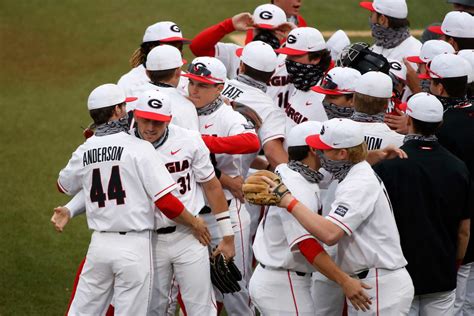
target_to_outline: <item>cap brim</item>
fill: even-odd
[[[276,26],[268,24],[256,24],[255,27],[258,28],[272,30],[277,28],[279,26]]]
[[[317,149],[323,150],[327,150],[334,149],[334,148],[326,144],[320,139],[320,135],[319,134],[317,135],[312,135],[307,137],[306,139],[306,143],[311,147]]]
[[[128,102],[126,103],[135,101],[139,98],[135,97],[126,97],[125,102]]]
[[[375,12],[375,10],[373,6],[373,3],[371,2],[360,2],[359,5],[363,8],[373,12]]]
[[[307,51],[299,50],[287,47],[281,47],[283,48],[276,49],[275,52],[280,54],[284,54],[292,56],[304,55],[305,54],[309,52]]]
[[[238,48],[235,52],[235,53],[237,57],[241,57],[243,50],[243,48]]]
[[[427,63],[425,62],[418,56],[410,56],[405,58],[410,62],[419,64],[423,64]]]
[[[179,37],[168,37],[170,38],[165,38],[158,41],[161,42],[166,42],[164,43],[171,42],[183,42],[183,44],[188,44],[192,42],[190,39]]]
[[[314,86],[310,89],[318,93],[324,94],[327,95],[343,95],[345,94],[341,92],[336,90],[332,90],[326,89],[320,86]],[[350,93],[352,92],[347,92]]]
[[[423,74],[419,74],[418,77],[420,79],[432,79],[432,78],[429,74],[425,73]]]
[[[143,111],[136,109],[134,111],[134,117],[136,117],[153,120],[156,121],[166,122],[170,122],[172,118],[172,116],[163,115],[161,114]]]
[[[428,27],[428,31],[430,31],[430,32],[442,35],[446,34],[442,31],[441,26],[437,25],[438,26],[430,26]]]
[[[205,77],[192,74],[188,73],[184,73],[186,74],[181,74],[181,76],[189,78],[203,83],[210,84],[217,84],[221,83],[223,84],[225,82],[215,81],[211,80],[213,79],[209,79]]]

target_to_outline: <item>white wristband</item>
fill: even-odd
[[[220,231],[222,236],[233,236],[234,232],[232,228],[229,211],[224,211],[226,212],[222,212],[215,215],[216,220],[219,226]]]

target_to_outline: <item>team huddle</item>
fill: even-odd
[[[299,12],[302,0],[275,0],[257,7],[253,13],[242,12],[201,31],[193,40],[186,39],[176,22],[160,21],[146,28],[142,43],[129,60],[133,68],[116,82],[98,86],[88,96],[87,107],[93,122],[84,132],[85,139],[59,174],[57,190],[73,197],[66,205],[55,208],[51,222],[60,233],[72,218],[85,213],[92,235],[88,251],[78,270],[66,315],[175,315],[178,309],[185,315],[220,315],[223,309],[229,315],[474,315],[474,241],[470,224],[474,211],[474,0],[448,0],[454,6],[441,23],[428,26],[420,41],[410,34],[406,0],[376,0],[359,3],[368,13],[374,44],[353,43],[342,29],[326,40],[318,29],[308,26]],[[221,41],[225,36],[237,31],[245,32],[245,46]],[[188,64],[181,55],[186,44],[196,57]]]

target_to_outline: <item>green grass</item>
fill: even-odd
[[[0,153],[0,300],[0,315],[62,315],[67,303],[76,268],[86,251],[90,236],[84,218],[75,219],[63,234],[57,234],[49,224],[52,208],[67,201],[66,197],[56,192],[55,183],[58,172],[66,163],[72,152],[82,141],[81,127],[89,123],[86,104],[88,93],[99,84],[117,81],[120,75],[128,71],[128,57],[140,43],[145,27],[159,20],[172,20],[179,24],[187,37],[192,37],[203,28],[241,11],[250,11],[264,1],[196,0],[111,1],[45,0],[3,0],[0,5],[0,38],[1,42],[0,101],[3,119],[0,129],[1,140]],[[309,24],[322,30],[349,29],[368,29],[368,12],[359,8],[357,1],[334,0],[330,1],[313,1],[305,0],[302,12]],[[409,0],[411,22],[414,28],[422,28],[433,21],[440,21],[449,7],[442,1],[431,1]],[[187,49],[186,58],[193,59]]]

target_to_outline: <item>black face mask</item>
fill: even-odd
[[[287,59],[285,62],[290,81],[291,81],[298,90],[307,91],[313,86],[317,84],[324,74],[324,72],[319,64],[315,65],[311,64],[304,64],[293,61]]]
[[[354,112],[354,107],[339,106],[323,99],[322,103],[328,117],[328,119],[337,118],[350,118]]]
[[[273,49],[277,49],[280,48],[280,42],[274,33],[268,30],[260,29],[254,37],[252,41],[261,41],[270,45]]]

